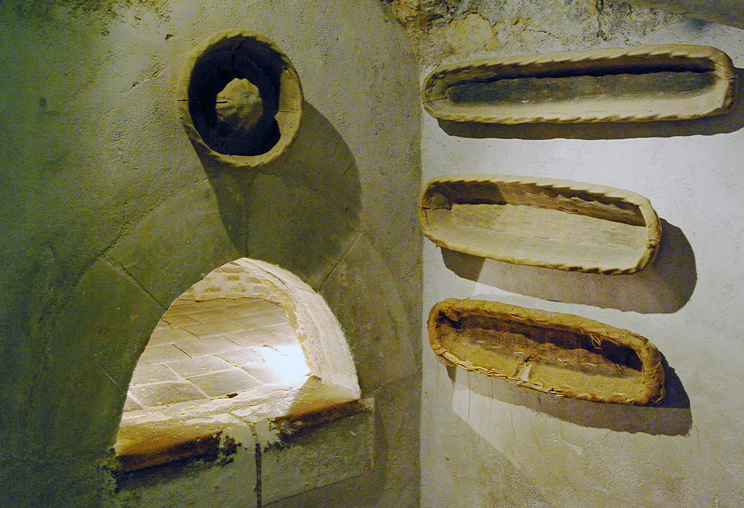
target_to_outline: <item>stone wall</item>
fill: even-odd
[[[375,399],[375,467],[365,475],[294,498],[293,504],[327,506],[329,501],[370,505],[415,504],[418,496],[417,466],[419,373],[417,331],[420,318],[420,245],[415,216],[415,197],[419,186],[419,130],[415,64],[403,28],[387,21],[377,0],[335,4],[313,0],[272,2],[199,0],[10,2],[0,4],[0,58],[6,65],[1,84],[5,97],[0,112],[0,142],[0,165],[3,177],[0,226],[5,236],[0,254],[0,504],[16,506],[98,506],[112,501],[116,485],[107,468],[131,374],[153,328],[172,301],[214,269],[243,256],[268,261],[294,273],[324,298],[342,326],[355,360],[363,397]],[[301,78],[306,99],[299,136],[285,157],[254,171],[227,168],[199,159],[178,118],[178,76],[189,51],[216,32],[230,28],[250,29],[270,37],[292,60]],[[242,483],[235,469],[195,465],[185,479],[177,473],[158,479],[158,497],[176,503],[245,505],[255,486]],[[128,492],[132,499],[149,499],[147,482]],[[253,452],[239,448],[233,463],[251,463]]]

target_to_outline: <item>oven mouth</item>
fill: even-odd
[[[290,430],[370,409],[359,401],[361,395],[351,354],[339,324],[321,296],[291,272],[269,263],[247,258],[241,258],[217,268],[174,301],[157,324],[135,368],[129,387],[115,447],[116,457],[112,469],[120,473],[127,473],[217,451],[225,444],[218,437],[230,421],[250,426],[267,420]]]

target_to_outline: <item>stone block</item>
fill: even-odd
[[[345,210],[328,201],[323,194],[308,189],[302,183],[275,176],[260,174],[254,180],[250,193],[255,199],[249,199],[249,229],[248,249],[251,257],[270,262],[294,273],[312,286],[317,285],[324,278],[347,248],[357,229],[356,220],[349,216]]]
[[[374,453],[374,411],[369,409],[332,421],[328,421],[311,428],[307,428],[295,434],[283,437],[280,443],[270,445],[263,450],[261,457],[261,469],[262,501],[268,503],[360,475],[372,468]]]
[[[163,406],[176,403],[197,400],[206,398],[204,394],[189,383],[183,382],[166,382],[137,386],[131,386],[129,393],[144,407],[152,407]]]
[[[263,362],[263,357],[251,348],[247,348],[228,352],[217,355],[218,356],[225,361],[237,366],[242,366],[254,362]]]
[[[149,347],[141,354],[138,361],[143,365],[154,365],[181,360],[187,359],[190,357],[185,352],[174,345],[168,345]]]
[[[168,363],[167,367],[179,375],[185,378],[225,370],[231,368],[230,364],[222,359],[215,356],[204,356],[206,357],[195,358]],[[238,353],[241,351],[235,351],[232,353]]]
[[[192,341],[182,342],[176,346],[192,358],[202,357],[211,355],[240,349],[240,346],[221,336],[211,336]]]
[[[222,416],[219,422],[185,422],[180,425],[160,426],[157,421],[135,428],[129,443],[124,440],[117,444],[123,465],[131,467],[145,466],[151,464],[156,466],[118,475],[117,489],[110,506],[207,506],[244,507],[257,505],[255,445],[250,430],[245,423],[228,416]],[[171,467],[168,461],[188,459],[177,467]]]
[[[190,377],[189,381],[209,395],[211,397],[218,397],[247,390],[260,384],[255,379],[239,368],[234,368],[229,370],[197,376]]]
[[[92,450],[103,454],[113,443],[118,422],[125,399],[126,389],[138,358],[164,309],[120,269],[103,260],[98,260],[86,272],[72,293],[69,304],[62,310],[52,328],[44,368],[44,376],[40,378],[29,405],[29,423],[27,431],[62,454],[64,449],[75,450],[77,454]]]
[[[243,257],[244,211],[240,206],[231,207],[219,201],[216,192],[208,182],[203,182],[169,199],[146,216],[108,252],[108,256],[142,285],[153,297],[166,306],[208,273],[228,261]]]
[[[196,340],[195,336],[181,329],[167,327],[169,328],[156,328],[153,332],[148,343],[148,346],[162,346],[185,341]],[[181,316],[173,316],[174,320],[178,322],[186,322],[186,324],[194,324],[195,322],[190,319],[187,321]]]
[[[212,337],[231,333],[240,332],[245,328],[241,325],[228,321],[216,321],[218,322],[204,323],[200,323],[193,325],[185,325],[183,329],[201,339],[208,337]]]
[[[138,364],[133,374],[131,384],[134,385],[163,382],[168,381],[174,381],[178,379],[178,376],[169,368],[163,364],[155,365]]]
[[[353,354],[363,392],[367,392],[375,386],[400,378],[410,376],[417,371],[417,340],[418,330],[413,330],[406,315],[405,304],[388,269],[374,247],[365,236],[361,235],[342,261],[338,263],[321,288],[320,293],[326,300],[341,324]]]

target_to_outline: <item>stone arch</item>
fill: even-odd
[[[159,392],[169,400],[171,395],[189,401],[198,394],[190,387],[191,377],[210,373],[209,390],[227,389],[241,391],[251,387],[239,368],[251,371],[257,361],[263,368],[278,369],[272,377],[262,370],[254,373],[261,384],[276,384],[280,379],[292,379],[291,386],[305,378],[298,371],[284,372],[287,368],[309,369],[309,373],[324,384],[344,389],[353,398],[360,397],[355,365],[345,336],[338,321],[323,298],[314,289],[293,273],[271,263],[244,257],[216,268],[178,297],[164,315],[138,364],[139,379],[136,392],[150,400],[157,400]],[[296,345],[283,351],[297,360],[296,364],[281,359],[282,355],[275,349],[277,342],[282,346]],[[239,379],[231,381],[225,380],[228,369]],[[224,388],[214,388],[215,376],[224,384]],[[188,393],[169,392],[185,385]],[[261,357],[261,351],[276,361]],[[233,309],[240,309],[245,314],[237,313]]]
[[[212,270],[230,261],[248,256],[247,226],[244,221],[244,207],[239,205],[233,208],[220,202],[217,195],[222,183],[205,180],[176,194],[148,213],[86,270],[73,290],[50,331],[45,369],[52,372],[37,388],[29,408],[29,423],[41,435],[56,436],[48,440],[93,456],[105,456],[114,444],[128,385],[136,363],[160,317],[175,299]],[[307,293],[317,282],[308,285],[304,280],[313,279],[313,273],[331,270],[318,265],[336,266],[345,250],[337,249],[332,256],[320,257],[316,260],[303,258],[300,265],[289,268],[294,275],[289,282]],[[353,362],[347,363],[338,381],[359,391],[359,385],[351,380]],[[286,251],[265,251],[261,255],[269,261],[262,268],[290,257]],[[304,302],[295,312],[297,323],[305,323],[308,310]],[[341,221],[330,228],[354,231],[354,226]],[[318,372],[328,372],[321,359],[315,359]],[[268,270],[263,273],[267,279],[280,283]],[[318,349],[325,354],[333,346],[323,345]]]
[[[326,383],[342,387],[359,396],[359,388],[356,373],[349,346],[338,321],[323,298],[301,279],[291,272],[276,265],[255,259],[242,258],[233,262],[263,284],[286,311],[289,324],[294,328],[311,372]]]

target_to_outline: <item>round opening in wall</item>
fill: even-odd
[[[219,33],[193,52],[186,65],[182,76],[179,103],[182,122],[189,137],[199,153],[219,163],[245,168],[260,166],[274,160],[289,147],[296,137],[301,117],[303,97],[299,78],[290,60],[268,38],[246,31],[231,31]]]

